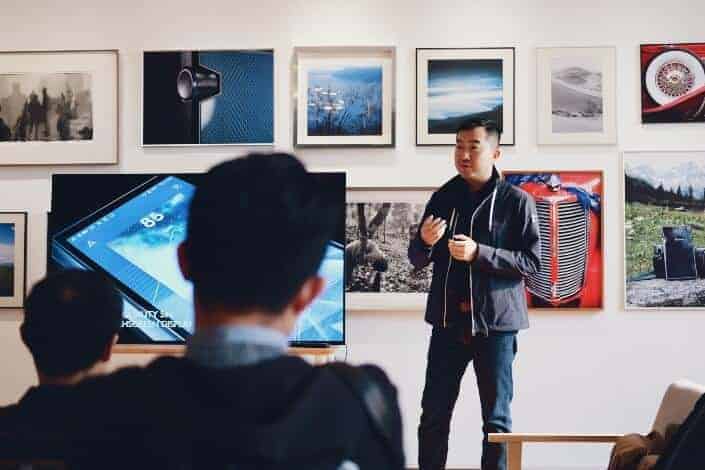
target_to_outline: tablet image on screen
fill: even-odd
[[[130,344],[180,344],[194,332],[193,292],[191,283],[182,277],[177,260],[177,247],[185,239],[188,208],[196,188],[198,175],[127,175],[123,183],[117,175],[55,175],[50,220],[50,249],[49,270],[72,268],[99,270],[114,280],[125,300],[125,316],[119,342]],[[331,239],[319,271],[326,280],[326,288],[321,296],[302,314],[290,339],[293,344],[343,344],[344,338],[343,244]],[[85,214],[74,208],[78,200],[100,200],[109,197],[101,207],[85,208]],[[101,194],[92,199],[77,188],[96,188]],[[71,210],[62,210],[63,204],[71,204]],[[67,200],[58,202],[55,197]]]

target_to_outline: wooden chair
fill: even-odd
[[[624,434],[558,434],[536,433],[490,433],[488,437],[489,442],[507,444],[507,470],[521,470],[523,443],[613,443]],[[692,410],[695,403],[705,391],[705,386],[685,380],[680,380],[671,384],[666,391],[659,407],[652,429],[664,435],[667,427],[672,424],[681,424]]]

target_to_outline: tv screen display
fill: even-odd
[[[119,340],[119,344],[182,344],[194,331],[193,287],[180,273],[177,258],[177,247],[185,238],[189,204],[201,178],[200,174],[139,175],[135,174],[53,175],[52,182],[52,201],[49,223],[48,272],[71,268],[96,270],[106,275],[114,281],[124,299],[124,319]],[[323,293],[301,316],[290,338],[291,345],[345,344],[344,294],[344,231],[345,173],[315,173],[328,197],[340,205],[340,220],[334,237],[329,242],[319,273],[326,279],[326,287]]]

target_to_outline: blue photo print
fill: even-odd
[[[467,119],[490,119],[502,126],[503,100],[503,76],[501,59],[452,59],[428,60],[428,134],[455,134],[460,124]]]
[[[15,268],[14,264],[15,242],[15,225],[11,223],[0,223],[0,297],[10,297],[14,296],[14,284]]]
[[[193,51],[145,52],[143,66],[143,145],[243,145],[272,144],[274,132],[274,59],[272,50],[235,50],[231,51]]]
[[[308,71],[307,124],[307,136],[381,136],[383,131],[382,127],[383,107],[383,70],[381,66],[351,66],[318,68]]]

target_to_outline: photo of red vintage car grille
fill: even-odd
[[[530,308],[561,308],[598,309],[602,307],[603,297],[603,285],[601,211],[602,207],[602,173],[598,171],[571,171],[567,172],[504,172],[505,179],[530,194],[535,201],[539,222],[541,241],[541,269],[526,279],[527,300]]]
[[[642,109],[642,123],[664,123],[705,122],[705,43],[683,43],[681,44],[655,44],[641,45]]]

